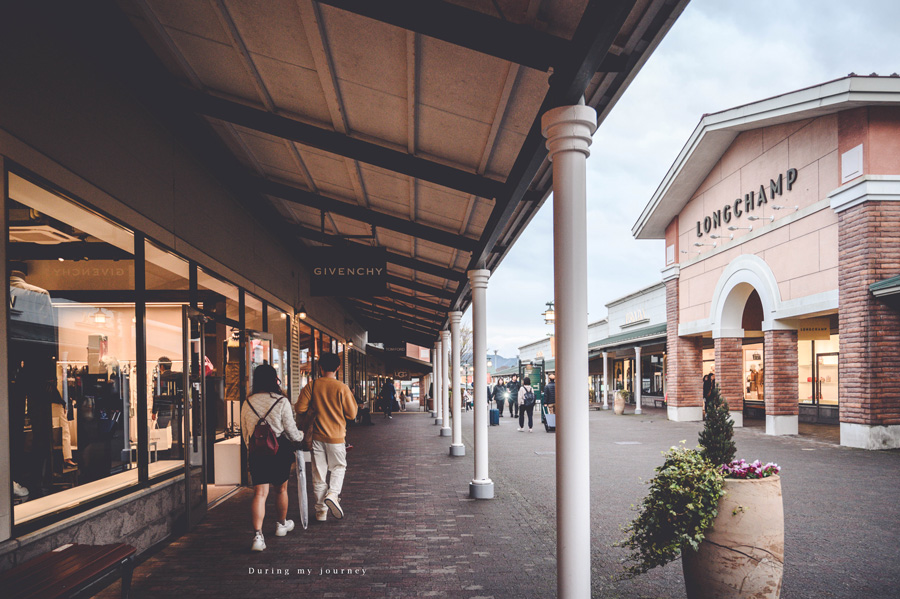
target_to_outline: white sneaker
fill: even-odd
[[[23,498],[29,496],[29,492],[27,488],[21,485],[14,481],[13,484],[14,496],[18,498]]]
[[[266,548],[264,537],[261,531],[256,531],[251,548],[251,551],[259,552],[265,550]]]
[[[529,428],[529,432],[532,433],[533,431],[533,429],[531,428]]]
[[[326,505],[330,510],[333,516],[338,519],[343,519],[344,513],[341,507],[337,496],[333,494],[328,494],[324,501]]]
[[[283,523],[277,522],[276,523],[275,535],[279,537],[285,536],[286,534],[294,529],[294,524],[293,520],[287,519]]]
[[[316,514],[316,520],[322,522],[326,521],[328,512],[324,511]]]
[[[522,432],[524,429],[520,427],[521,428],[516,429],[520,432]]]

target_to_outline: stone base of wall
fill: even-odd
[[[799,417],[796,415],[766,415],[766,434],[778,436],[783,435],[799,435]]]
[[[703,407],[685,407],[667,406],[667,412],[668,420],[679,422],[685,422],[702,421],[703,417]]]
[[[733,428],[743,428],[743,411],[729,411],[730,416],[733,423]]]
[[[0,571],[5,571],[32,558],[43,554],[69,543],[96,545],[119,543],[126,543],[136,547],[138,555],[175,534],[177,521],[183,517],[184,495],[183,476],[162,482],[34,532],[0,543]]]
[[[840,422],[840,442],[842,446],[852,447],[870,450],[895,449],[900,447],[900,425],[890,425],[886,426],[874,425],[865,425],[853,423]]]

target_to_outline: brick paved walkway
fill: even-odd
[[[376,597],[547,598],[555,596],[555,437],[538,426],[533,434],[519,433],[510,418],[490,430],[491,475],[498,494],[492,502],[467,499],[467,482],[472,478],[471,412],[462,416],[468,457],[448,457],[449,438],[440,438],[431,418],[421,412],[396,415],[390,422],[375,418],[376,426],[350,429],[352,452],[344,492],[345,519],[298,529],[283,538],[273,537],[271,515],[267,522],[267,552],[250,554],[249,491],[245,490],[213,510],[195,531],[177,540],[136,568],[133,597],[158,599],[170,597]],[[807,438],[767,438],[758,427],[736,430],[737,450],[742,457],[776,461],[784,467],[783,487],[786,523],[785,599],[897,597],[900,580],[900,513],[895,506],[900,492],[900,452],[863,452]],[[593,597],[685,597],[679,562],[632,581],[614,581],[623,552],[611,545],[621,537],[621,528],[632,516],[629,506],[639,502],[647,488],[642,484],[661,461],[660,452],[683,439],[693,446],[701,424],[668,422],[661,410],[647,409],[643,416],[615,416],[610,412],[591,412],[592,558]],[[365,569],[365,573],[323,575],[322,569]],[[249,574],[250,569],[289,569],[291,574]],[[105,598],[117,597],[117,583],[100,595]],[[312,575],[298,576],[297,568],[311,569]]]

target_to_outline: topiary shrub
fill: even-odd
[[[716,383],[705,402],[706,417],[703,429],[699,436],[699,443],[702,447],[701,454],[710,462],[717,467],[732,462],[736,453],[736,448],[733,438],[733,422],[730,415],[728,403],[721,395],[719,387]]]
[[[683,444],[664,453],[665,463],[656,469],[656,474],[650,482],[650,491],[638,508],[639,514],[625,530],[627,537],[616,545],[628,548],[630,552],[625,561],[633,563],[627,566],[620,578],[630,578],[645,573],[655,567],[665,565],[678,557],[684,546],[697,550],[706,530],[716,517],[719,498],[723,495],[723,474],[697,451],[685,448]]]

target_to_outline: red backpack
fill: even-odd
[[[275,456],[278,452],[279,446],[278,439],[273,430],[266,419],[273,409],[285,398],[281,396],[274,402],[265,415],[260,418],[248,442],[248,452],[252,454],[268,456]],[[247,402],[255,414],[259,417],[259,414],[248,399]]]

